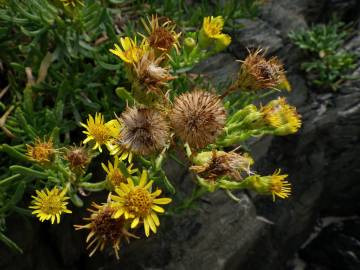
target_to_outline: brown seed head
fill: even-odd
[[[164,148],[169,138],[169,127],[162,114],[162,113],[155,109],[145,108],[128,107],[122,114],[119,120],[123,124],[118,142],[124,147],[132,152],[142,155],[148,155]]]
[[[265,59],[264,55],[261,50],[258,50],[253,53],[250,53],[248,57],[243,61],[238,77],[238,84],[241,89],[245,91],[255,91],[265,89],[274,88],[278,86],[282,81],[285,76],[284,71],[283,64],[275,57],[273,57],[268,60]]]
[[[191,92],[180,95],[175,100],[170,116],[171,125],[174,130],[176,135],[184,142],[187,142],[192,148],[202,148],[213,142],[222,131],[226,120],[226,111],[219,97],[211,93],[200,90],[196,90]]]

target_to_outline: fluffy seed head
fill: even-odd
[[[162,149],[166,144],[169,138],[169,127],[161,112],[155,110],[157,109],[129,107],[122,113],[120,120],[122,124],[122,128],[118,142],[124,147],[135,153],[142,155],[147,155]]]
[[[226,117],[226,111],[219,97],[211,93],[200,90],[196,90],[189,93],[182,94],[175,99],[173,107],[170,116],[171,125],[178,137],[183,141],[189,143],[190,146],[194,148],[202,148],[209,144],[214,142],[218,135],[221,133],[225,123]]]

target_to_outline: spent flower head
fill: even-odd
[[[134,65],[134,69],[138,82],[146,87],[148,91],[155,92],[159,92],[160,89],[166,85],[168,81],[175,79],[170,73],[170,67],[161,67],[160,64],[164,59],[164,55],[156,58],[154,51],[151,50],[145,53],[141,59]]]
[[[242,63],[238,76],[237,85],[241,90],[246,91],[256,91],[266,89],[275,88],[283,83],[285,77],[283,65],[276,57],[272,57],[268,60],[264,57],[264,53],[260,48],[254,52],[249,54],[246,58]]]
[[[99,205],[93,202],[92,207],[87,210],[91,213],[89,218],[84,218],[88,223],[84,225],[75,225],[75,230],[86,229],[90,231],[86,239],[87,247],[90,251],[89,258],[98,250],[103,251],[107,245],[111,245],[115,253],[117,259],[119,259],[120,244],[124,238],[128,243],[131,238],[139,238],[128,231],[128,224],[124,218],[113,219],[113,216],[116,210],[110,203]]]
[[[250,167],[254,162],[250,156],[245,154],[241,155],[234,152],[214,151],[201,152],[195,156],[193,160],[194,165],[189,168],[201,177],[209,181],[216,181],[220,177],[225,177],[230,178],[229,180],[239,181],[243,179],[243,174],[247,175],[251,174]]]
[[[147,108],[127,107],[119,119],[121,123],[122,127],[118,143],[124,148],[141,155],[147,155],[163,149],[166,145],[169,139],[169,127],[164,117],[160,111],[152,108]]]
[[[61,190],[55,187],[50,190],[46,188],[47,189],[41,191],[37,190],[36,191],[37,196],[32,196],[33,200],[31,206],[28,207],[35,210],[31,212],[38,217],[41,222],[47,220],[51,220],[52,225],[55,221],[60,224],[60,218],[61,214],[66,213],[73,213],[67,209],[67,206],[69,197],[65,197],[67,190],[65,189]]]
[[[201,90],[196,90],[191,92],[182,94],[175,99],[170,116],[171,125],[174,130],[176,135],[184,142],[187,142],[192,148],[202,148],[215,141],[218,135],[222,133],[226,118],[226,111],[220,99],[217,95]]]
[[[145,28],[148,33],[147,40],[150,47],[162,53],[168,53],[173,47],[179,54],[179,46],[180,48],[179,38],[182,34],[175,31],[176,25],[172,21],[166,20],[161,24],[157,15],[152,15],[150,20],[148,17],[148,23],[143,22]]]
[[[67,149],[66,150],[64,159],[68,161],[71,169],[75,171],[80,171],[84,170],[91,160],[91,156],[90,155],[89,150],[82,146],[71,146]]]
[[[150,229],[153,233],[157,233],[157,228],[160,224],[159,218],[157,213],[163,213],[166,211],[158,205],[168,204],[172,201],[171,198],[158,198],[162,192],[159,188],[153,192],[151,192],[153,181],[148,181],[148,175],[146,170],[143,170],[139,183],[135,184],[133,180],[129,177],[127,184],[121,182],[120,186],[115,191],[117,195],[112,195],[111,197],[117,210],[113,216],[115,219],[125,217],[126,220],[131,219],[131,228],[136,228],[141,221],[143,223],[145,234],[148,237],[150,233]]]

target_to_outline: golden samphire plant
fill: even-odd
[[[78,194],[83,195],[85,190],[94,191],[109,190],[108,200],[99,204],[94,202],[84,225],[75,225],[76,229],[86,229],[89,233],[86,240],[91,257],[97,250],[101,251],[111,245],[118,259],[121,244],[159,231],[161,216],[166,211],[170,214],[189,205],[189,201],[193,201],[208,192],[224,189],[231,199],[236,199],[233,190],[247,189],[276,198],[287,199],[291,193],[291,185],[278,168],[272,175],[262,176],[252,170],[254,161],[249,153],[237,150],[242,143],[251,137],[267,135],[286,135],[296,133],[302,124],[296,108],[287,103],[285,98],[280,97],[258,107],[251,103],[256,99],[282,89],[290,91],[290,85],[286,78],[283,64],[275,57],[267,59],[262,50],[250,51],[246,59],[241,62],[237,78],[226,87],[215,89],[190,78],[184,70],[190,70],[194,64],[223,50],[231,43],[231,37],[223,32],[224,20],[221,16],[204,18],[202,28],[197,32],[181,33],[173,21],[155,16],[143,21],[144,32],[130,37],[121,37],[109,52],[122,63],[131,88],[117,87],[117,94],[127,101],[124,111],[114,111],[114,119],[106,119],[101,112],[94,112],[81,125],[85,136],[81,146],[69,146],[66,150],[58,149],[52,139],[38,139],[28,146],[28,159],[44,168],[63,168],[64,181],[54,181],[52,189],[37,190],[30,208],[34,209],[33,213],[41,220],[59,224],[62,213],[72,213],[68,204],[69,196],[74,205],[82,206]],[[176,186],[167,177],[163,167],[164,161],[175,156],[176,160],[184,159],[197,184],[192,196],[184,203],[175,199]],[[104,181],[90,182],[91,175],[85,173],[93,157],[100,152],[109,159],[100,165],[106,174]],[[82,1],[61,1],[68,6],[76,5]],[[183,85],[184,77],[191,82]]]

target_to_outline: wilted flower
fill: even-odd
[[[158,15],[152,15],[151,19],[152,20],[148,19],[148,24],[144,22],[144,26],[149,35],[147,38],[150,47],[151,47],[162,52],[169,52],[173,47],[178,53],[179,47],[179,38],[182,33],[176,33],[175,29],[176,25],[169,20],[167,20],[163,23],[161,25],[157,16]]]
[[[275,128],[274,133],[277,135],[286,135],[296,133],[301,126],[301,122],[300,115],[296,112],[296,108],[290,105],[286,102],[285,98],[280,98],[270,101],[268,104],[261,108],[261,111],[263,115],[264,121],[270,126]]]
[[[106,178],[110,185],[111,185],[112,189],[119,186],[121,182],[122,183],[126,183],[126,176],[124,176],[119,167],[119,157],[115,155],[114,160],[114,164],[112,164],[109,160],[108,162],[108,166],[107,166],[103,163],[102,162],[102,167],[107,174]],[[133,174],[138,170],[136,169],[132,169],[133,164],[131,164],[127,167],[127,171],[129,175]]]
[[[40,163],[41,164],[45,164],[51,161],[53,158],[56,151],[54,148],[53,142],[51,138],[50,138],[46,141],[47,140],[42,140],[38,138],[36,138],[34,144],[32,145],[26,145],[27,147],[27,156],[32,160]]]
[[[239,181],[243,179],[242,172],[249,176],[250,172],[250,167],[253,163],[253,159],[247,155],[240,155],[234,152],[215,151],[202,152],[196,155],[193,160],[194,165],[189,168],[201,177],[209,181],[216,181],[217,178],[226,176],[232,180]]]
[[[128,231],[128,226],[124,218],[120,218],[116,219],[112,218],[116,210],[110,203],[99,205],[95,203],[91,203],[94,209],[89,208],[88,210],[91,214],[89,218],[85,218],[83,219],[90,222],[85,225],[75,225],[76,230],[84,229],[88,229],[90,231],[86,239],[87,244],[87,249],[91,249],[89,256],[91,257],[97,250],[103,251],[106,245],[111,245],[116,255],[117,259],[119,259],[119,253],[121,242],[124,238],[128,243],[130,238],[139,238]]]
[[[280,85],[283,81],[285,77],[284,73],[283,64],[275,57],[273,57],[268,60],[265,59],[264,55],[261,50],[257,50],[253,53],[250,53],[242,63],[239,73],[237,83],[241,90],[248,91],[255,91],[264,89],[275,88]]]
[[[276,196],[280,198],[284,199],[289,197],[291,193],[291,184],[285,179],[289,175],[283,174],[285,175],[280,175],[281,171],[277,169],[273,174],[268,176],[264,176],[254,175],[247,178],[246,181],[248,181],[248,187],[261,194],[268,194],[272,195],[274,202]]]
[[[65,157],[64,158],[69,161],[70,168],[74,170],[83,170],[90,163],[91,159],[89,152],[85,147],[79,146],[72,146],[68,148],[70,149],[66,149]]]
[[[69,202],[65,202],[70,198],[65,196],[67,191],[66,189],[60,190],[56,187],[49,191],[47,188],[41,191],[37,190],[36,191],[37,196],[32,196],[33,200],[32,205],[28,207],[35,210],[31,212],[38,217],[41,222],[47,220],[51,220],[52,225],[55,221],[60,224],[60,215],[63,213],[73,213],[65,207]]]
[[[222,132],[226,118],[226,111],[219,97],[211,93],[200,90],[196,90],[189,93],[182,94],[175,99],[170,116],[171,125],[174,130],[176,135],[183,141],[189,143],[190,146],[196,148],[202,148],[209,144],[214,142],[218,135]]]
[[[153,192],[150,191],[153,183],[153,181],[148,181],[147,171],[145,169],[142,173],[139,183],[135,185],[132,179],[128,177],[128,184],[121,183],[119,187],[115,190],[118,195],[112,195],[111,197],[117,210],[113,216],[116,219],[124,216],[126,220],[128,219],[132,219],[131,228],[135,228],[141,222],[143,222],[144,230],[147,237],[150,233],[150,229],[155,233],[157,232],[157,228],[160,224],[160,222],[157,213],[163,213],[166,211],[158,205],[168,204],[172,201],[171,198],[156,198],[163,192],[159,189]]]
[[[155,109],[149,108],[145,108],[127,107],[125,111],[122,114],[119,121],[123,124],[118,142],[121,146],[137,154],[146,155],[153,153],[164,148],[169,138],[169,128],[167,123],[161,113]]]
[[[162,87],[166,85],[167,82],[174,79],[170,74],[169,67],[161,67],[160,64],[164,59],[164,55],[157,58],[155,57],[155,53],[152,51],[148,51],[150,52],[145,53],[141,60],[134,65],[135,74],[136,74],[138,81],[141,85],[145,85],[148,90],[155,92]]]
[[[112,138],[118,137],[120,130],[120,125],[117,120],[112,120],[104,124],[104,116],[100,113],[95,113],[95,120],[90,114],[87,121],[87,125],[80,123],[87,130],[82,132],[88,136],[83,142],[85,144],[91,141],[95,142],[93,149],[99,149],[100,152],[102,152],[101,146],[104,145],[110,146]]]
[[[229,35],[222,33],[223,28],[224,24],[224,20],[222,16],[218,16],[216,17],[210,16],[212,17],[205,17],[203,21],[203,25],[199,35],[199,45],[202,47],[208,47],[211,45],[215,45],[215,51],[220,51],[226,48],[231,42],[231,38]],[[214,42],[214,44],[211,43]]]
[[[138,62],[145,53],[147,50],[148,45],[145,39],[142,41],[140,45],[137,45],[137,41],[127,37],[123,38],[120,38],[120,43],[122,48],[118,47],[120,46],[114,43],[115,49],[110,49],[110,52],[119,57],[120,59],[129,64],[133,64]]]

